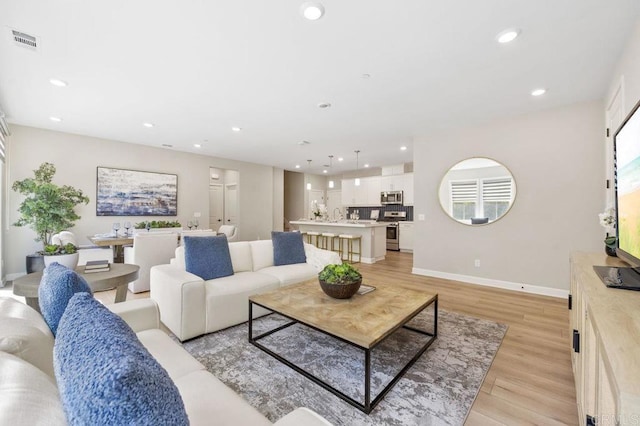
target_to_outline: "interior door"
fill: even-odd
[[[230,225],[238,225],[238,184],[229,184],[225,185],[224,210],[224,220],[225,224]]]
[[[327,198],[326,203],[328,211],[329,217],[336,220],[338,219],[338,209],[344,216],[344,212],[342,212],[342,191],[338,190],[327,191]]]
[[[212,184],[209,188],[209,227],[214,230],[216,230],[223,224],[224,212],[224,199],[223,184]]]
[[[313,216],[313,212],[312,214],[310,210],[311,208],[311,202],[316,201],[318,205],[323,204],[325,204],[324,193],[325,192],[322,190],[313,189],[308,191],[309,193],[309,208],[308,206],[309,213],[309,217],[312,218]]]

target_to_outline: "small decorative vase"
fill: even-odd
[[[613,257],[617,257],[616,249],[617,248],[606,245],[605,246],[605,253],[609,256]]]
[[[79,253],[75,252],[77,253],[68,254],[44,256],[44,261],[45,267],[55,262],[56,262],[69,268],[70,269],[74,269],[77,267],[79,259]]]
[[[323,280],[319,280],[320,285],[323,291],[329,296],[333,298],[340,299],[349,299],[357,292],[361,285],[363,279],[359,279],[359,280],[352,283],[346,284],[333,284],[327,283]]]

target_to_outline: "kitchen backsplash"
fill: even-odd
[[[347,208],[347,214],[351,213],[355,210],[359,210],[359,218],[363,220],[368,220],[371,216],[371,211],[375,210],[379,210],[379,218],[383,217],[385,211],[389,212],[392,211],[402,211],[406,212],[406,221],[413,221],[413,206],[391,205],[385,205],[387,206],[371,207],[351,207]]]

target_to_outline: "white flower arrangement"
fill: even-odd
[[[599,220],[601,225],[609,232],[613,232],[615,228],[616,224],[616,211],[614,208],[610,207],[603,212],[599,214]]]

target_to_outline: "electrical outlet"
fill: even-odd
[[[201,217],[201,212],[194,212],[194,217],[198,218]]]
[[[475,259],[474,263],[475,267],[479,267],[481,266],[480,259]]]
[[[425,215],[423,214],[418,214],[418,220],[420,221],[424,221],[425,219]]]

